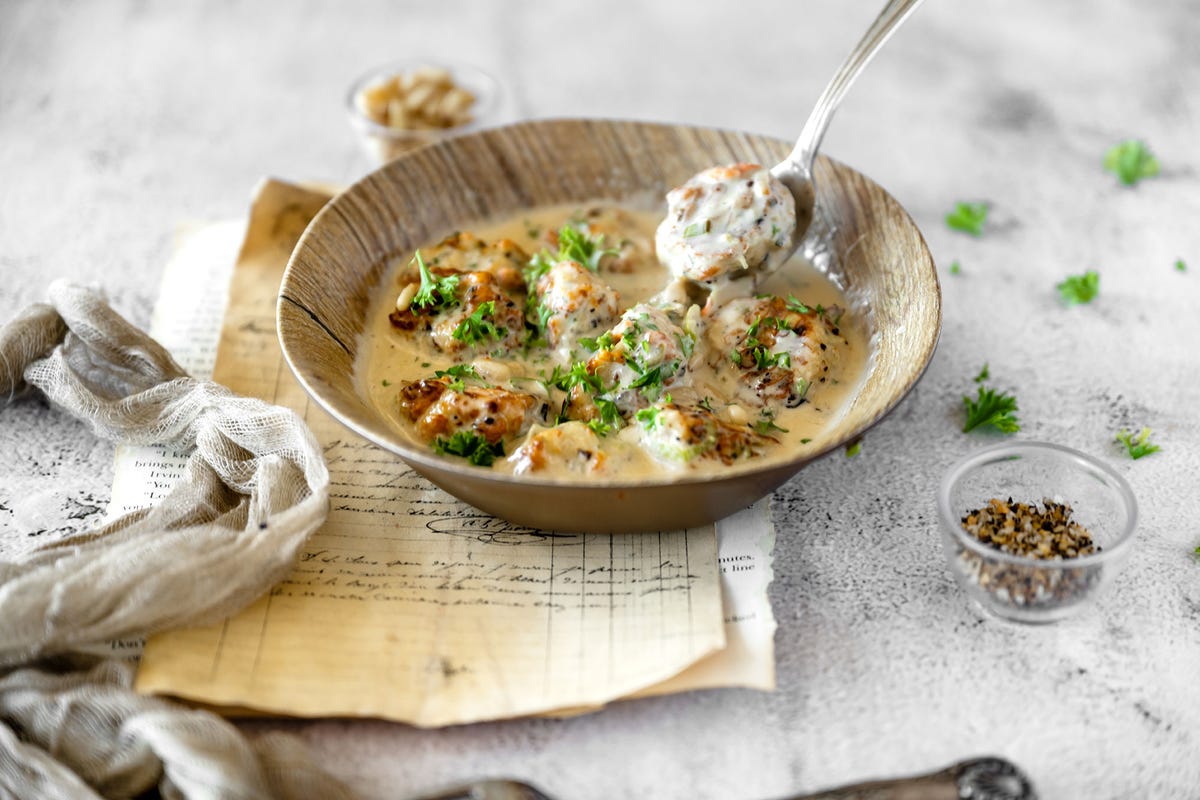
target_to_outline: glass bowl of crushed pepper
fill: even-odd
[[[1136,502],[1129,484],[1108,465],[1086,454],[1051,443],[1019,442],[989,447],[963,459],[951,468],[938,489],[937,498],[949,568],[967,595],[985,611],[1005,620],[1026,623],[1046,623],[1060,620],[1083,609],[1109,586],[1130,555],[1137,518]]]

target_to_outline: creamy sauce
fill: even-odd
[[[628,421],[598,438],[580,421],[554,427],[555,419],[537,420],[530,431],[504,443],[504,454],[487,468],[507,473],[528,471],[535,478],[596,482],[717,473],[817,451],[828,443],[827,433],[841,416],[863,378],[868,358],[868,341],[863,321],[851,313],[839,311],[828,365],[813,375],[799,406],[778,408],[765,420],[753,405],[736,401],[745,376],[723,362],[729,351],[720,340],[713,341],[718,309],[706,309],[703,319],[695,306],[680,325],[697,331],[687,382],[694,388],[668,387],[660,401],[669,403],[659,421],[636,417],[626,409]],[[388,318],[412,277],[409,253],[395,260],[374,300],[356,365],[356,379],[382,415],[417,448],[431,447],[399,405],[400,389],[460,363],[472,363],[485,385],[509,387],[542,398],[548,393],[542,382],[592,353],[572,340],[499,354],[446,353],[435,346],[426,332],[397,330]],[[550,234],[572,218],[592,223],[589,231],[605,234],[604,247],[619,246],[619,253],[602,261],[596,277],[617,293],[621,310],[669,293],[672,277],[654,255],[654,237],[663,213],[597,204],[605,213],[591,217],[577,206],[536,209],[507,220],[482,223],[469,230],[483,242],[509,239],[530,255],[547,248]],[[724,424],[759,425],[754,447],[731,460],[714,457],[679,458],[672,440],[662,438],[671,425],[687,425],[669,405],[674,398],[703,398]],[[752,289],[802,301],[804,306],[849,309],[848,301],[825,275],[797,257]],[[519,450],[531,433],[538,435],[536,467],[531,469],[528,448],[523,457]],[[789,344],[787,332],[780,328],[779,351]],[[562,399],[549,392],[556,412]],[[660,356],[664,364],[672,364],[669,353]],[[682,286],[672,290],[682,298]],[[423,252],[434,252],[434,242]]]

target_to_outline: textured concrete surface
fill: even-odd
[[[530,778],[566,800],[615,797],[766,798],[868,777],[924,771],[967,756],[996,752],[1022,765],[1046,798],[1200,798],[1200,562],[1191,553],[1200,543],[1200,383],[1200,149],[1200,19],[1191,0],[1049,4],[1029,0],[929,1],[869,68],[840,111],[823,149],[876,179],[913,213],[941,266],[945,322],[938,353],[919,387],[867,437],[857,458],[835,455],[807,469],[775,496],[778,692],[715,691],[626,703],[581,719],[516,721],[427,732],[372,721],[254,722],[250,731],[284,728],[300,732],[327,765],[373,797],[393,797],[466,778],[500,774]],[[878,9],[876,0],[775,0],[754,6],[622,0],[600,4],[445,2],[166,3],[5,0],[0,18],[0,320],[41,297],[54,276],[99,283],[130,318],[145,325],[177,223],[237,217],[260,176],[348,181],[367,169],[342,115],[343,92],[353,78],[376,63],[419,53],[464,58],[492,70],[510,89],[509,114],[524,116],[593,115],[713,124],[793,137],[829,74]],[[996,385],[1018,394],[1023,438],[1054,441],[1106,458],[1132,483],[1142,508],[1137,550],[1112,593],[1089,614],[1049,628],[1018,628],[982,619],[969,608],[944,566],[932,501],[935,485],[951,461],[999,437],[960,433],[962,396],[985,361]],[[94,523],[108,501],[112,449],[32,396],[0,409],[0,546],[8,551]],[[1161,176],[1124,188],[1099,165],[1106,149],[1127,136],[1145,140],[1162,162]],[[993,209],[983,237],[948,230],[941,219],[957,200],[987,201]],[[1088,306],[1062,308],[1054,284],[1089,268],[1101,273],[1101,295]],[[1111,442],[1116,429],[1149,425],[1162,451],[1135,463]]]

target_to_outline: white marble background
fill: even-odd
[[[925,232],[943,278],[945,324],[937,354],[918,388],[866,438],[859,457],[834,455],[806,469],[775,498],[778,692],[716,691],[627,703],[580,719],[515,721],[428,732],[377,722],[253,723],[248,730],[296,729],[328,767],[372,797],[394,797],[472,777],[501,774],[529,778],[563,798],[767,798],[859,779],[924,771],[979,753],[1004,754],[1028,770],[1045,798],[1200,798],[1200,560],[1191,554],[1200,543],[1200,234],[1200,14],[1194,0],[1043,2],[1036,0],[928,0],[859,81],[835,120],[824,150],[868,174],[899,198]],[[343,92],[354,77],[377,62],[423,54],[470,60],[493,71],[513,92],[510,113],[521,116],[602,116],[710,124],[794,137],[826,79],[881,5],[880,0],[713,2],[266,2],[2,0],[0,4],[0,320],[42,297],[49,280],[62,276],[106,287],[118,309],[145,325],[178,223],[240,216],[259,177],[350,181],[367,169],[342,115]],[[997,437],[961,433],[961,397],[984,361],[998,385],[1018,393],[1023,439],[1047,439],[1106,457],[1130,480],[1142,505],[1138,549],[1112,593],[1089,615],[1051,627],[1027,630],[981,620],[970,611],[944,566],[932,504],[934,486],[950,462]],[[96,522],[109,497],[112,449],[32,396],[0,409],[0,547],[10,550]],[[1129,189],[1100,168],[1104,150],[1126,136],[1144,139],[1161,160],[1163,174]],[[941,219],[957,200],[984,200],[994,208],[985,235],[977,240],[946,229]],[[1053,286],[1088,268],[1101,273],[1101,296],[1090,305],[1064,310]],[[1110,441],[1117,428],[1151,426],[1163,451],[1134,463]]]

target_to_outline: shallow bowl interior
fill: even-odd
[[[311,223],[293,253],[281,287],[277,322],[283,353],[303,386],[321,405],[352,430],[403,458],[414,470],[464,501],[516,524],[543,529],[600,532],[669,530],[708,523],[741,509],[781,485],[808,462],[855,439],[889,412],[916,383],[932,356],[941,327],[940,291],[933,261],[918,228],[898,203],[877,185],[847,166],[821,156],[815,166],[818,214],[825,229],[831,272],[856,308],[866,314],[874,352],[860,391],[819,450],[705,479],[665,476],[661,479],[583,484],[502,475],[446,459],[411,444],[382,418],[354,380],[354,365],[372,296],[385,276],[386,261],[479,221],[510,216],[537,206],[604,201],[662,201],[669,189],[709,166],[744,161],[773,164],[789,152],[789,142],[755,135],[696,127],[602,120],[551,120],[528,122],[479,132],[420,149],[375,171],[330,202]]]

